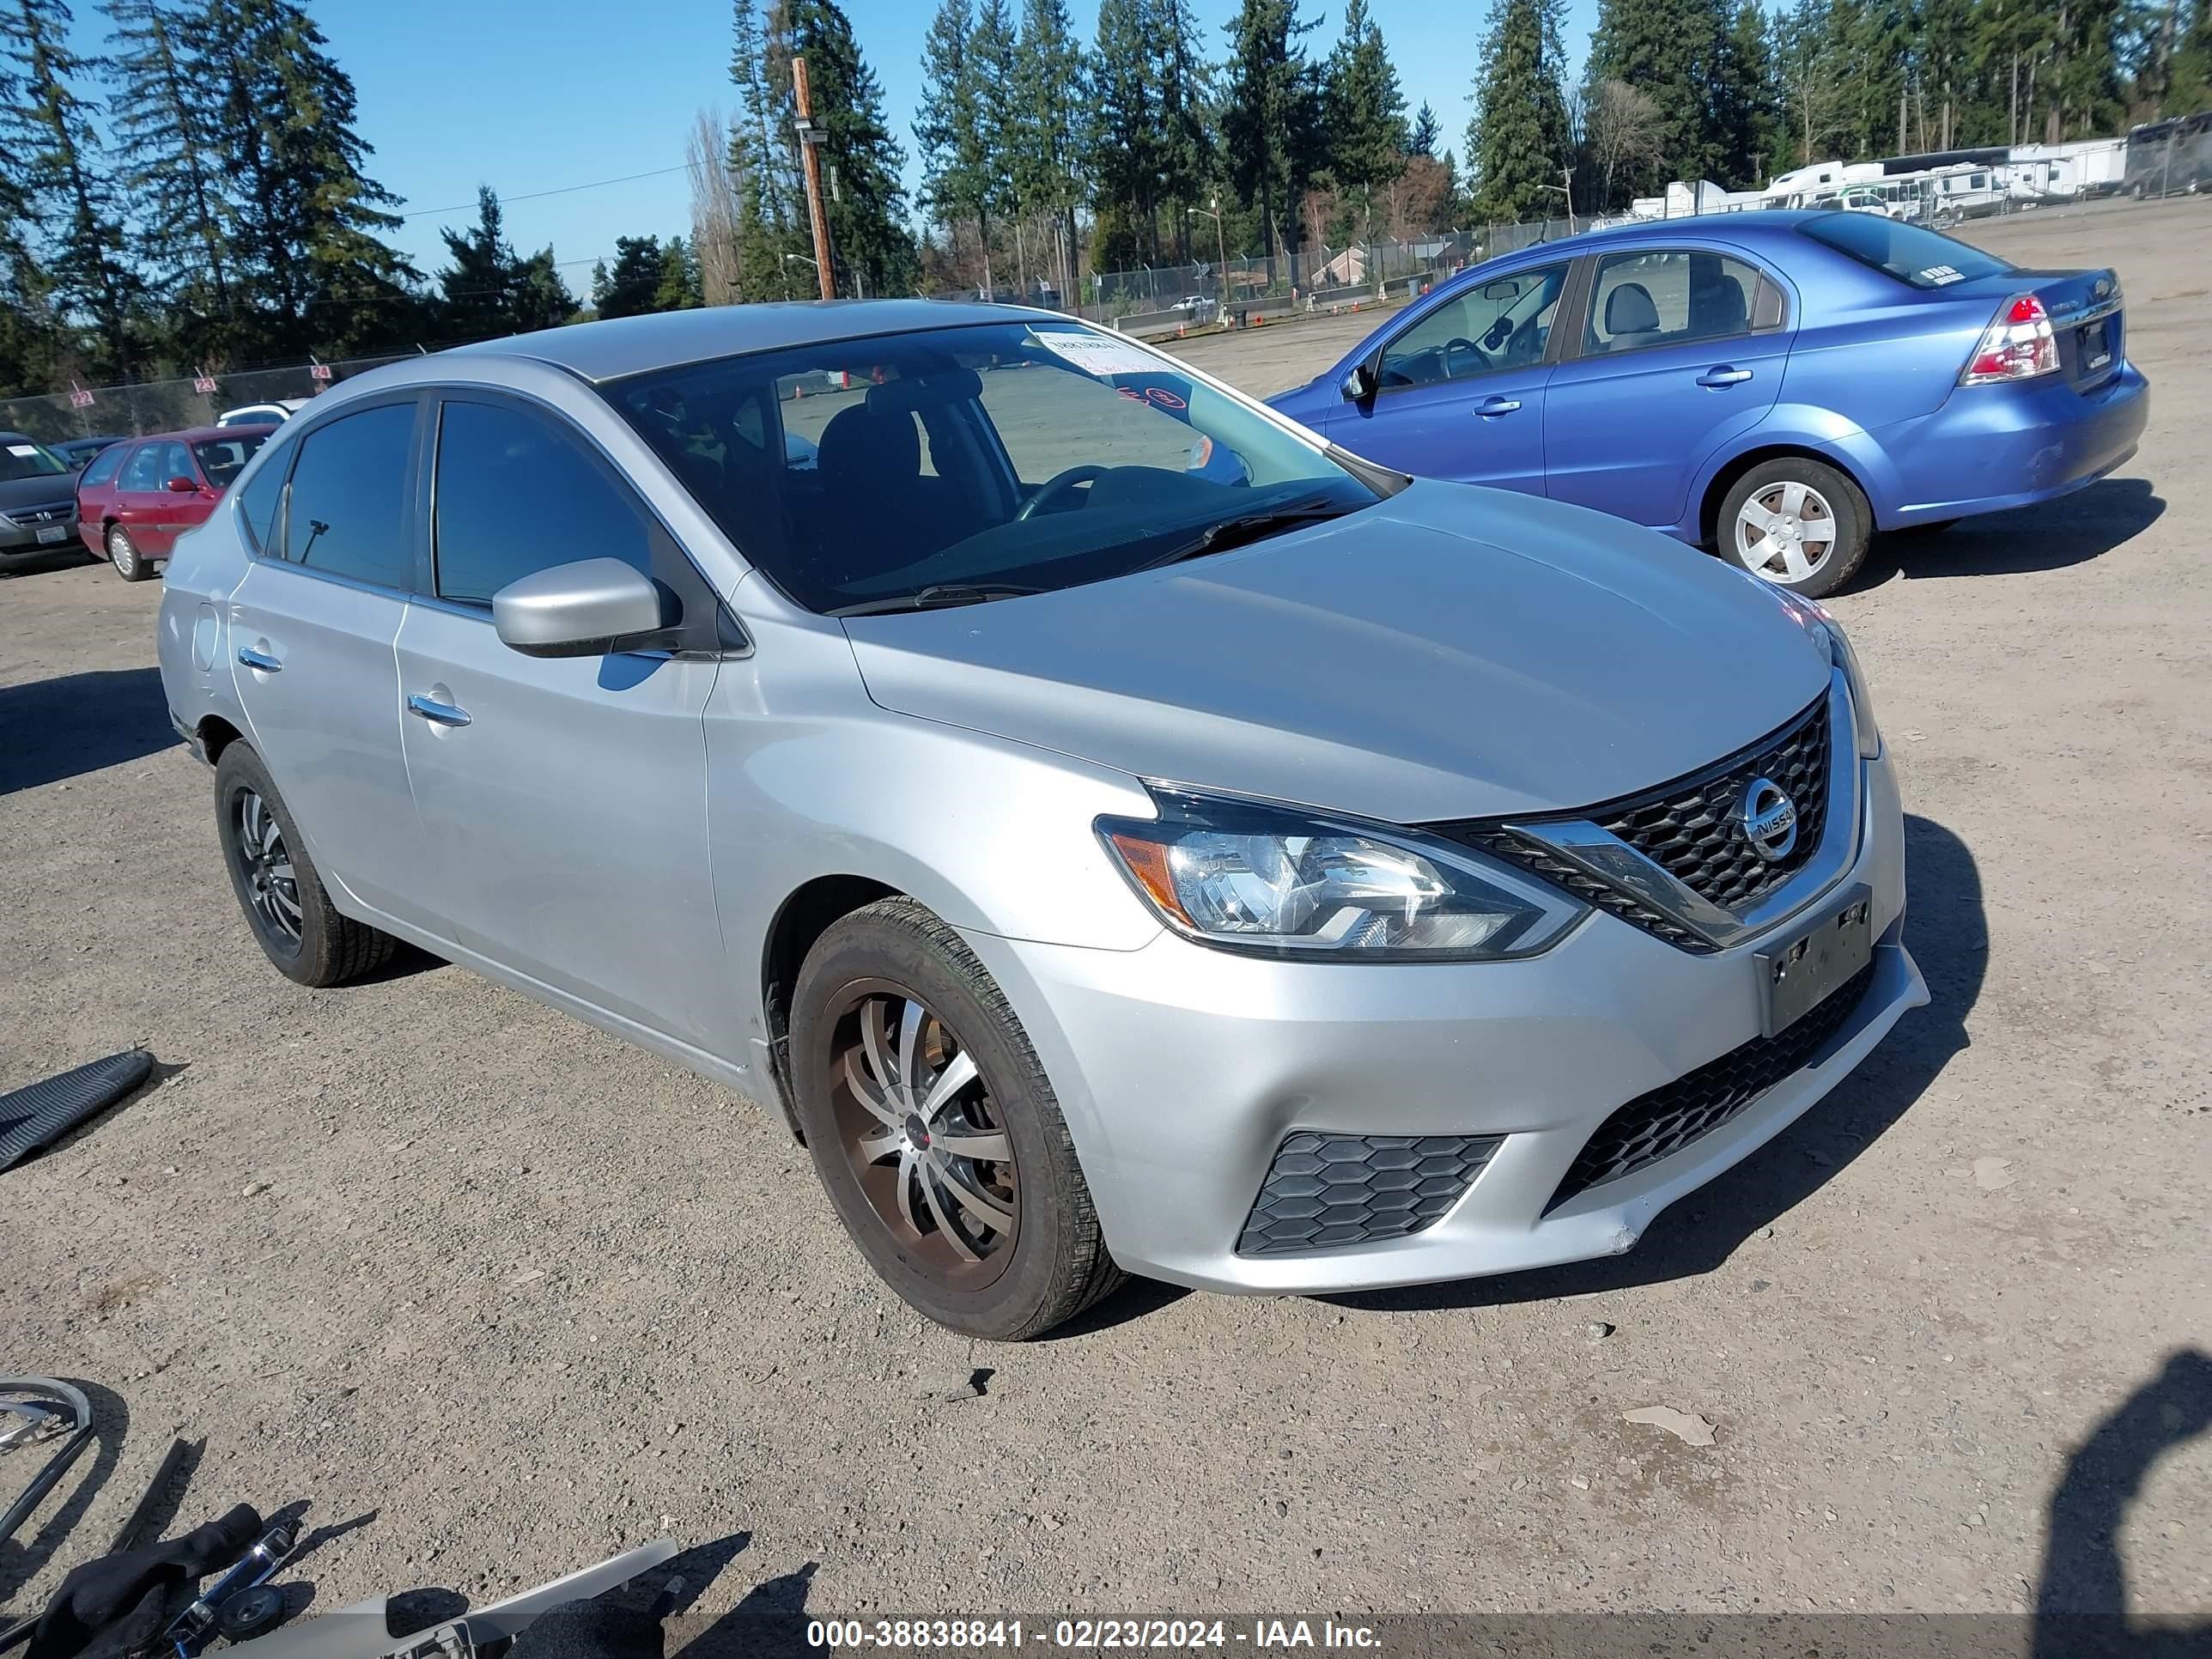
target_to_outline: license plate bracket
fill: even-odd
[[[40,544],[54,544],[64,542],[68,537],[68,526],[61,525],[40,526],[36,532],[36,542]]]
[[[1755,954],[1759,979],[1763,1035],[1778,1036],[1844,985],[1872,960],[1870,890],[1861,884],[1824,909],[1819,920],[1781,944]]]
[[[2080,328],[2078,338],[2079,356],[2085,372],[2094,372],[2106,367],[2111,362],[2110,319],[2101,319]]]

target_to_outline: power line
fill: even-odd
[[[559,188],[500,198],[501,205],[623,184],[689,170],[689,162],[617,178]],[[477,203],[472,202],[400,215],[403,219],[414,219],[473,210]]]

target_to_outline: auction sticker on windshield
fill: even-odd
[[[1159,374],[1164,367],[1158,359],[1126,342],[1085,332],[1032,332],[1031,338],[1075,368],[1100,378],[1127,374]]]

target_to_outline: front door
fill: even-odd
[[[1381,464],[1415,475],[1543,493],[1547,386],[1553,376],[1549,337],[1570,265],[1564,261],[1476,283],[1454,291],[1408,323],[1381,349],[1376,392],[1330,419],[1326,430],[1333,441]]]
[[[543,659],[515,653],[496,637],[489,601],[501,586],[539,569],[586,558],[618,557],[659,578],[684,556],[658,521],[581,441],[548,416],[511,403],[453,397],[441,403],[436,444],[433,594],[410,606],[396,641],[404,749],[432,860],[429,878],[464,948],[625,1022],[726,1058],[735,1044],[730,967],[724,954],[708,860],[703,711],[720,664],[657,653]],[[689,602],[714,603],[700,581]]]
[[[1765,316],[1760,315],[1761,272],[1741,259],[1705,250],[1669,247],[1607,255],[1598,262],[1579,343],[1564,356],[1549,387],[1545,412],[1547,494],[1648,526],[1671,528],[1691,515],[1690,483],[1717,447],[1761,421],[1776,403],[1792,336],[1781,317],[1778,289],[1769,284]]]
[[[356,900],[343,908],[390,917],[443,939],[450,938],[423,893],[424,846],[401,750],[402,705],[393,653],[415,568],[410,462],[416,404],[412,398],[336,419],[305,436],[275,520],[229,602],[228,653],[253,747],[267,765],[325,879]]]

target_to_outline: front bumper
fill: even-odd
[[[2017,384],[1958,388],[1936,413],[1871,434],[1897,469],[1897,495],[1891,510],[1881,515],[1881,528],[1890,529],[2036,504],[2070,493],[2103,477],[2133,456],[2148,418],[2148,382],[2133,364],[2124,361],[2117,373],[2090,393],[2079,393],[2056,377]]]
[[[0,517],[0,556],[20,556],[72,552],[80,545],[77,520],[73,516],[46,525],[15,525]],[[58,526],[64,533],[54,538],[50,532]]]
[[[1746,1157],[1822,1098],[1927,992],[1901,939],[1905,897],[1901,807],[1887,756],[1864,764],[1858,854],[1835,886],[1863,882],[1871,893],[1876,945],[1871,981],[1858,1006],[1813,1060],[1719,1127],[1646,1168],[1546,1209],[1589,1135],[1614,1109],[1756,1037],[1761,1021],[1753,954],[1786,928],[1705,957],[1689,955],[1613,916],[1596,912],[1552,951],[1526,961],[1461,965],[1281,963],[1224,954],[1164,933],[1140,950],[1120,953],[972,935],[969,942],[1018,1010],[1060,1095],[1110,1249],[1129,1270],[1212,1291],[1279,1293],[1338,1291],[1486,1275],[1627,1251],[1659,1211]],[[1501,1135],[1504,1139],[1453,1207],[1431,1226],[1404,1237],[1299,1253],[1239,1255],[1237,1240],[1277,1148],[1293,1129],[1359,1135]]]

